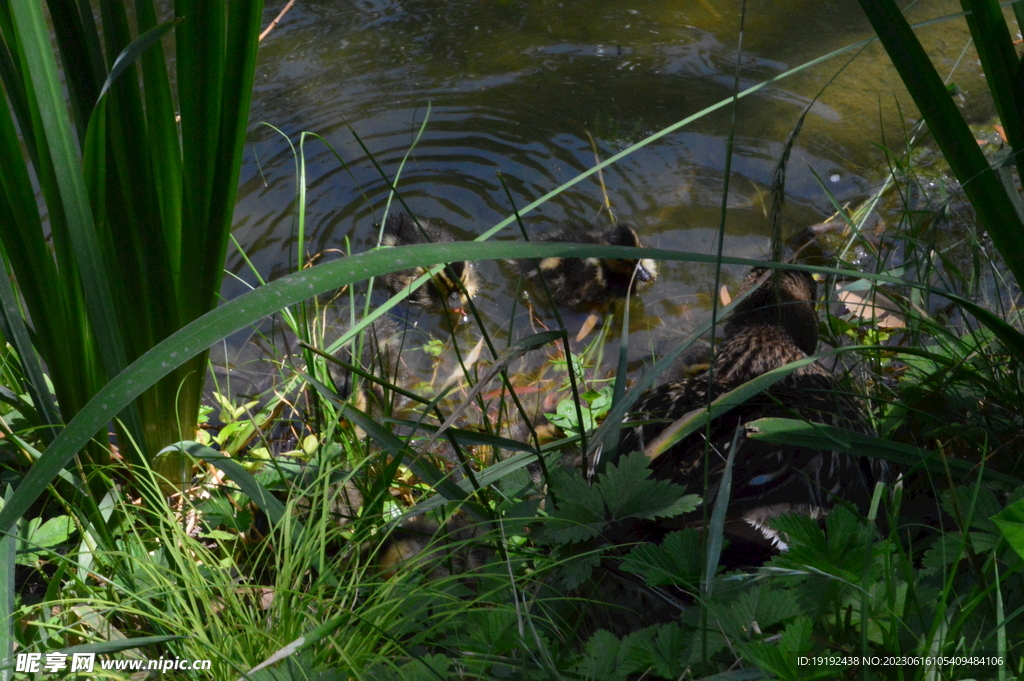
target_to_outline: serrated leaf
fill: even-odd
[[[772,520],[770,526],[785,534],[789,552],[775,558],[791,564],[798,564],[809,561],[817,562],[819,557],[828,555],[828,544],[824,533],[815,520],[803,514],[786,514]]]
[[[557,543],[578,542],[593,538],[599,534],[605,523],[605,505],[600,493],[595,487],[591,487],[582,477],[562,471],[555,471],[552,475],[552,484],[557,496],[558,506],[551,514],[551,518],[544,524],[543,539]]]
[[[758,584],[753,588],[736,596],[718,597],[707,606],[724,633],[732,640],[750,640],[756,631],[765,632],[780,623],[803,614],[800,605],[790,592],[772,588],[763,584]]]
[[[601,563],[601,553],[591,552],[585,554],[574,556],[563,562],[559,567],[559,573],[565,588],[571,590],[577,588],[590,578],[595,568]]]
[[[761,630],[766,630],[791,618],[801,615],[800,607],[790,594],[784,591],[763,587],[741,594],[735,601],[734,613],[749,618],[745,625],[751,627],[755,621]]]
[[[641,452],[634,452],[620,458],[617,464],[610,464],[604,473],[599,476],[595,486],[600,492],[612,518],[619,520],[631,518],[648,519],[678,515],[680,508],[694,510],[692,495],[683,500],[685,488],[668,481],[651,479],[652,473],[649,467],[649,459]]]
[[[576,672],[588,679],[615,681],[619,679],[626,679],[628,672],[621,669],[618,660],[622,645],[621,641],[608,631],[604,630],[597,630],[587,642],[584,656],[577,668]]]
[[[942,497],[942,505],[949,515],[959,520],[962,516],[967,525],[971,528],[993,533],[997,530],[990,518],[1000,512],[1001,506],[989,488],[979,485],[957,487],[947,491]]]
[[[620,664],[631,673],[640,673],[651,669],[656,676],[670,679],[682,677],[685,668],[682,660],[684,647],[687,642],[687,637],[681,627],[675,623],[651,626],[624,638],[619,656]]]
[[[626,673],[634,674],[646,671],[652,667],[653,663],[652,649],[658,625],[631,632],[622,638],[618,659],[620,665]]]
[[[686,529],[668,534],[660,545],[650,544],[642,544],[636,547],[624,558],[621,568],[625,571],[643,576],[649,584],[657,586],[670,584],[683,585],[699,584],[703,565],[700,547],[699,533],[694,529]]]
[[[836,678],[838,668],[819,666],[800,666],[797,661],[799,655],[811,652],[811,636],[813,628],[811,618],[799,617],[788,625],[779,637],[776,644],[763,641],[755,641],[747,643],[738,642],[737,646],[746,658],[781,681],[827,678]]]
[[[789,552],[777,558],[779,563],[794,567],[805,565],[811,566],[826,573],[849,578],[862,573],[866,557],[865,552],[870,550],[873,528],[863,525],[859,518],[844,507],[835,507],[826,518],[827,532],[823,532],[815,520],[803,515],[793,514],[784,515],[772,521],[771,525],[786,534],[789,546]]]
[[[515,647],[518,643],[516,635],[517,619],[515,611],[510,609],[485,608],[468,611],[463,617],[470,639],[477,644],[477,650],[493,655],[502,655]]]
[[[809,617],[797,617],[793,622],[786,626],[779,639],[779,649],[784,652],[793,653],[800,653],[809,652],[811,647],[811,635],[813,626]]]

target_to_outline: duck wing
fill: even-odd
[[[712,420],[709,429],[700,429],[653,460],[651,466],[658,478],[670,480],[705,498],[706,504],[714,504],[730,448],[734,446],[730,515],[748,516],[752,513],[773,517],[792,510],[817,515],[827,511],[839,497],[866,510],[875,481],[886,478],[885,462],[794,444],[774,444],[748,438],[746,424],[764,417],[793,418],[862,431],[867,429],[856,401],[816,364],[817,370],[793,374],[771,388]],[[619,450],[622,454],[646,448],[670,422],[706,405],[708,392],[706,375],[656,388],[640,399],[629,420],[659,420],[623,430]],[[711,385],[712,400],[735,386]],[[704,489],[704,457],[708,460],[708,489]]]

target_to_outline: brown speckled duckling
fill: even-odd
[[[601,303],[612,298],[625,296],[631,280],[635,275],[634,292],[648,285],[656,279],[658,270],[656,262],[650,259],[618,259],[549,257],[540,260],[539,265],[554,300],[560,305],[571,307],[581,307]],[[595,234],[594,227],[578,224],[562,227],[542,237],[540,241],[629,246],[634,247],[642,246],[638,236],[631,227],[621,224],[613,226],[601,234]],[[532,280],[537,281],[537,268],[532,260],[516,260],[511,262],[519,274]]]
[[[868,429],[856,400],[842,389],[835,377],[817,361],[794,371],[770,388],[712,421],[710,432],[710,486],[705,503],[713,505],[730,446],[740,428],[734,462],[727,531],[741,538],[786,548],[778,533],[766,524],[783,513],[797,512],[820,518],[840,498],[866,510],[876,481],[888,479],[888,466],[882,461],[790,444],[779,445],[748,439],[743,425],[762,417],[795,418],[864,432]],[[816,283],[808,272],[789,270],[772,276],[767,269],[755,268],[747,275],[742,291],[758,288],[729,313],[724,323],[724,337],[715,356],[710,386],[708,373],[658,386],[640,397],[628,421],[655,420],[655,422],[622,429],[619,451],[623,454],[643,449],[671,423],[707,404],[709,389],[712,399],[762,374],[815,353],[818,341],[818,318],[813,306],[816,295]],[[705,437],[703,427],[652,461],[656,476],[684,485],[689,493],[703,494]]]
[[[462,261],[449,264],[408,297],[411,303],[434,309],[440,309],[443,301],[451,312],[461,312],[469,297],[474,296],[479,285],[473,263]],[[385,223],[381,245],[388,247],[424,243],[453,242],[453,238],[422,219],[418,226],[411,216],[403,212],[389,215]],[[413,281],[423,275],[429,268],[418,267],[387,274],[382,279],[384,285],[393,295],[407,289]],[[457,280],[461,281],[465,294],[459,287]]]

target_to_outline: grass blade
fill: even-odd
[[[68,462],[119,411],[160,379],[219,340],[282,308],[308,298],[367,278],[412,267],[451,262],[453,258],[478,260],[523,257],[649,257],[706,262],[714,256],[649,249],[555,243],[468,242],[460,244],[425,244],[372,251],[325,263],[288,275],[247,293],[209,312],[157,344],[101,389],[47,448],[42,458],[26,475],[12,501],[0,514],[0,530],[9,529]],[[738,258],[724,258],[725,262],[748,265],[759,263]]]
[[[967,476],[977,472],[979,467],[968,461],[950,458],[938,461],[940,454],[912,446],[833,426],[785,418],[762,418],[748,424],[752,431],[748,435],[751,439],[780,444],[785,444],[882,459],[911,468],[922,466],[937,473],[944,474],[946,467],[960,475]],[[1021,480],[986,468],[981,475],[987,480],[1009,489],[1021,486]]]
[[[0,660],[7,661],[13,657],[15,640],[14,633],[14,614],[17,608],[15,596],[15,568],[17,535],[12,533],[0,536],[0,623],[0,656]],[[0,678],[6,681],[14,677],[11,669],[4,669]],[[13,494],[13,490],[9,486],[6,491],[5,502],[9,502]]]
[[[139,59],[143,53],[156,43],[182,19],[177,19],[165,22],[146,31],[127,46],[117,57],[100,91],[98,98],[102,98],[112,84],[125,70]]]

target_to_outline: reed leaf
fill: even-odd
[[[928,125],[933,136],[985,228],[1018,281],[1024,281],[1024,226],[1002,184],[975,141],[974,137],[936,70],[896,3],[891,0],[860,0],[861,5]],[[981,48],[987,54],[989,82],[997,84],[1009,58],[997,45]],[[985,20],[974,16],[972,27],[985,34],[998,32],[993,27],[994,17],[985,12]],[[1001,113],[1014,114],[1004,109],[1016,100],[1009,91],[1001,95]],[[1018,127],[1021,114],[1019,109],[1015,114]],[[972,6],[982,3],[964,3]]]
[[[155,344],[215,306],[232,217],[252,86],[262,2],[205,3],[182,0],[174,4],[175,17],[161,22],[151,0],[137,0],[131,13],[125,3],[102,0],[95,9],[75,0],[48,0],[64,74],[58,71],[40,2],[5,3],[0,9],[0,73],[9,104],[0,115],[0,148],[6,160],[0,172],[0,208],[2,252],[13,271],[38,352],[52,380],[63,419],[68,421],[106,381]],[[144,394],[124,417],[132,437],[122,439],[122,452],[129,457],[135,453],[134,442],[150,453],[193,434],[204,377],[205,357],[201,353]],[[160,37],[175,29],[177,58],[172,79]],[[48,224],[44,226],[30,178],[34,175],[45,205]],[[28,358],[33,349],[18,346],[19,357]],[[181,106],[181,129],[175,119],[177,101]]]
[[[626,258],[649,257],[666,260],[712,262],[716,256],[675,251],[561,243],[465,242],[427,244],[374,250],[302,270],[259,287],[207,313],[157,344],[96,393],[88,405],[77,413],[24,478],[14,498],[0,514],[0,532],[19,517],[72,458],[113,416],[163,378],[203,353],[214,343],[280,309],[316,295],[393,271],[465,259],[478,260],[524,257],[611,257]],[[768,263],[728,257],[721,260],[728,264],[772,266]],[[342,344],[361,329],[356,326],[338,341]]]
[[[1021,77],[1021,60],[1018,56],[1000,4],[997,0],[960,0],[966,12],[966,18],[998,113],[1005,133],[1012,150],[1020,176],[1024,178],[1024,81]]]
[[[9,529],[68,462],[111,417],[160,380],[205,351],[214,343],[283,308],[308,298],[370,278],[405,269],[461,260],[562,257],[640,258],[709,263],[717,260],[715,255],[666,250],[549,242],[463,242],[425,244],[373,250],[308,268],[261,286],[207,313],[157,344],[101,389],[46,449],[44,454],[23,480],[14,498],[0,514],[0,532]],[[779,264],[723,256],[722,263],[777,268]],[[362,330],[358,324],[337,341],[342,344]],[[891,276],[860,273],[865,278],[882,281],[895,281]],[[621,421],[628,404],[619,413],[611,412],[606,419]],[[832,268],[796,267],[821,272],[841,272]],[[623,400],[639,393],[637,388]]]

